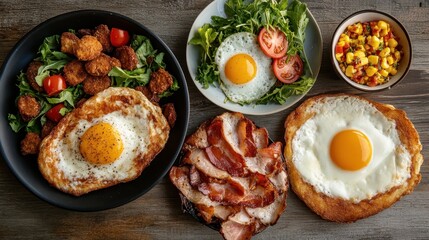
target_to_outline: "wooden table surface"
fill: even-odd
[[[345,92],[364,96],[370,99],[391,104],[406,111],[419,133],[423,147],[423,155],[429,157],[429,1],[405,0],[387,1],[323,0],[304,0],[320,26],[323,37],[323,59],[320,73],[316,83],[307,97],[323,93]],[[41,200],[24,188],[7,167],[4,161],[0,161],[0,239],[22,238],[27,239],[215,239],[221,238],[219,234],[195,221],[190,215],[181,212],[178,194],[168,179],[164,179],[145,195],[130,203],[117,208],[99,212],[84,213],[65,210],[53,206]],[[70,0],[56,1],[52,0],[38,1],[10,1],[0,0],[0,64],[4,61],[7,54],[18,40],[31,29],[44,20],[65,12],[82,9],[102,9],[117,12],[130,17],[142,23],[161,37],[176,55],[186,75],[191,102],[191,109],[188,133],[192,133],[201,122],[225,111],[206,99],[197,89],[187,71],[185,55],[186,40],[192,23],[202,9],[209,4],[211,0],[173,0],[159,1],[147,0],[125,1],[109,1],[102,4],[97,1],[86,3]],[[398,18],[406,28],[411,36],[413,48],[413,60],[410,71],[405,79],[393,89],[376,93],[363,93],[352,88],[335,75],[328,56],[328,46],[333,32],[340,21],[355,11],[363,9],[375,9],[389,13]],[[412,194],[404,197],[392,207],[376,215],[352,224],[340,224],[324,221],[314,214],[291,191],[287,200],[288,207],[275,226],[269,228],[253,238],[258,239],[358,238],[408,239],[413,238],[429,239],[429,165],[425,161],[421,169],[423,179]],[[286,117],[296,106],[276,114],[265,116],[249,116],[257,125],[267,127],[271,136],[276,140],[283,141],[283,123]]]

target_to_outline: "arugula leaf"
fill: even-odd
[[[266,104],[270,102],[274,102],[280,104],[284,104],[289,97],[295,95],[300,95],[305,93],[314,84],[315,80],[314,78],[303,76],[305,77],[301,77],[301,80],[295,82],[290,84],[284,84],[280,87],[274,87],[270,92],[266,94],[257,101],[256,104]]]
[[[14,132],[18,132],[27,125],[26,124],[26,123],[22,121],[21,117],[17,114],[10,114],[9,112],[8,116],[8,120],[9,124]]]
[[[137,86],[142,86],[146,85],[149,81],[151,72],[150,69],[144,68],[138,68],[132,71],[124,70],[118,67],[114,67],[109,73],[108,76],[112,77],[112,85],[116,86],[125,87],[129,87],[133,88]]]

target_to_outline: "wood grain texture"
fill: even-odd
[[[322,32],[324,45],[322,65],[318,80],[308,96],[331,92],[343,92],[361,95],[373,100],[391,104],[398,108],[405,110],[419,132],[423,148],[423,155],[429,157],[429,1],[401,0],[390,1],[374,0],[355,1],[351,0],[304,0],[318,22]],[[191,216],[181,212],[177,191],[166,177],[145,195],[126,205],[106,211],[90,213],[73,212],[54,207],[37,198],[22,186],[7,167],[4,161],[0,161],[0,239],[204,239],[220,239],[219,234],[195,221]],[[194,20],[202,9],[209,4],[211,0],[182,0],[152,1],[146,0],[124,1],[110,1],[103,3],[96,1],[84,2],[68,0],[20,1],[0,0],[0,64],[4,61],[7,54],[18,40],[36,25],[49,18],[69,11],[83,9],[101,9],[113,11],[126,15],[142,23],[161,37],[173,51],[181,64],[187,78],[191,102],[191,115],[188,132],[193,132],[201,122],[225,111],[206,100],[195,86],[187,71],[185,55],[185,48],[189,30]],[[335,75],[328,57],[328,47],[334,30],[341,20],[354,12],[363,9],[375,9],[387,12],[398,18],[408,30],[412,40],[414,57],[410,71],[406,78],[393,89],[376,93],[363,93],[352,88]],[[324,221],[310,211],[293,193],[289,194],[287,209],[276,225],[258,235],[253,239],[310,239],[314,238],[333,239],[351,238],[356,239],[429,239],[429,166],[425,161],[421,169],[423,177],[422,181],[412,194],[405,197],[392,207],[372,217],[350,224],[338,224]],[[283,123],[286,117],[296,106],[276,114],[265,116],[249,116],[258,126],[266,126],[272,138],[283,142]]]

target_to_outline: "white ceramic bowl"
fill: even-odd
[[[348,83],[355,88],[365,91],[377,91],[390,88],[402,80],[408,72],[411,64],[412,56],[412,48],[410,38],[405,28],[397,19],[390,15],[376,10],[364,10],[352,14],[340,23],[333,35],[331,45],[330,55],[332,63],[337,74]],[[345,75],[341,70],[338,62],[335,57],[335,47],[341,34],[345,31],[348,26],[358,22],[364,23],[363,22],[375,21],[378,20],[382,20],[389,23],[394,35],[398,37],[398,44],[402,47],[403,55],[399,63],[398,73],[394,76],[391,76],[390,80],[386,83],[372,87],[354,82]]]

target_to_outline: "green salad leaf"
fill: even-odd
[[[312,74],[307,62],[304,51],[305,30],[309,20],[306,14],[307,5],[296,0],[289,4],[287,0],[255,0],[250,2],[245,0],[227,0],[224,8],[227,17],[212,16],[210,23],[207,23],[200,27],[197,32],[188,44],[194,45],[200,47],[201,51],[200,63],[197,69],[197,74],[196,79],[205,89],[211,86],[220,87],[221,83],[218,67],[214,60],[215,55],[218,48],[224,39],[232,34],[240,32],[249,32],[257,35],[262,28],[277,28],[284,32],[289,42],[287,55],[291,56],[299,53],[305,65],[305,72],[295,84],[277,84],[266,94],[255,102],[257,104],[266,104],[270,102],[283,104],[289,96],[305,93],[314,84],[314,79],[311,78]],[[237,104],[250,104],[245,101]]]

